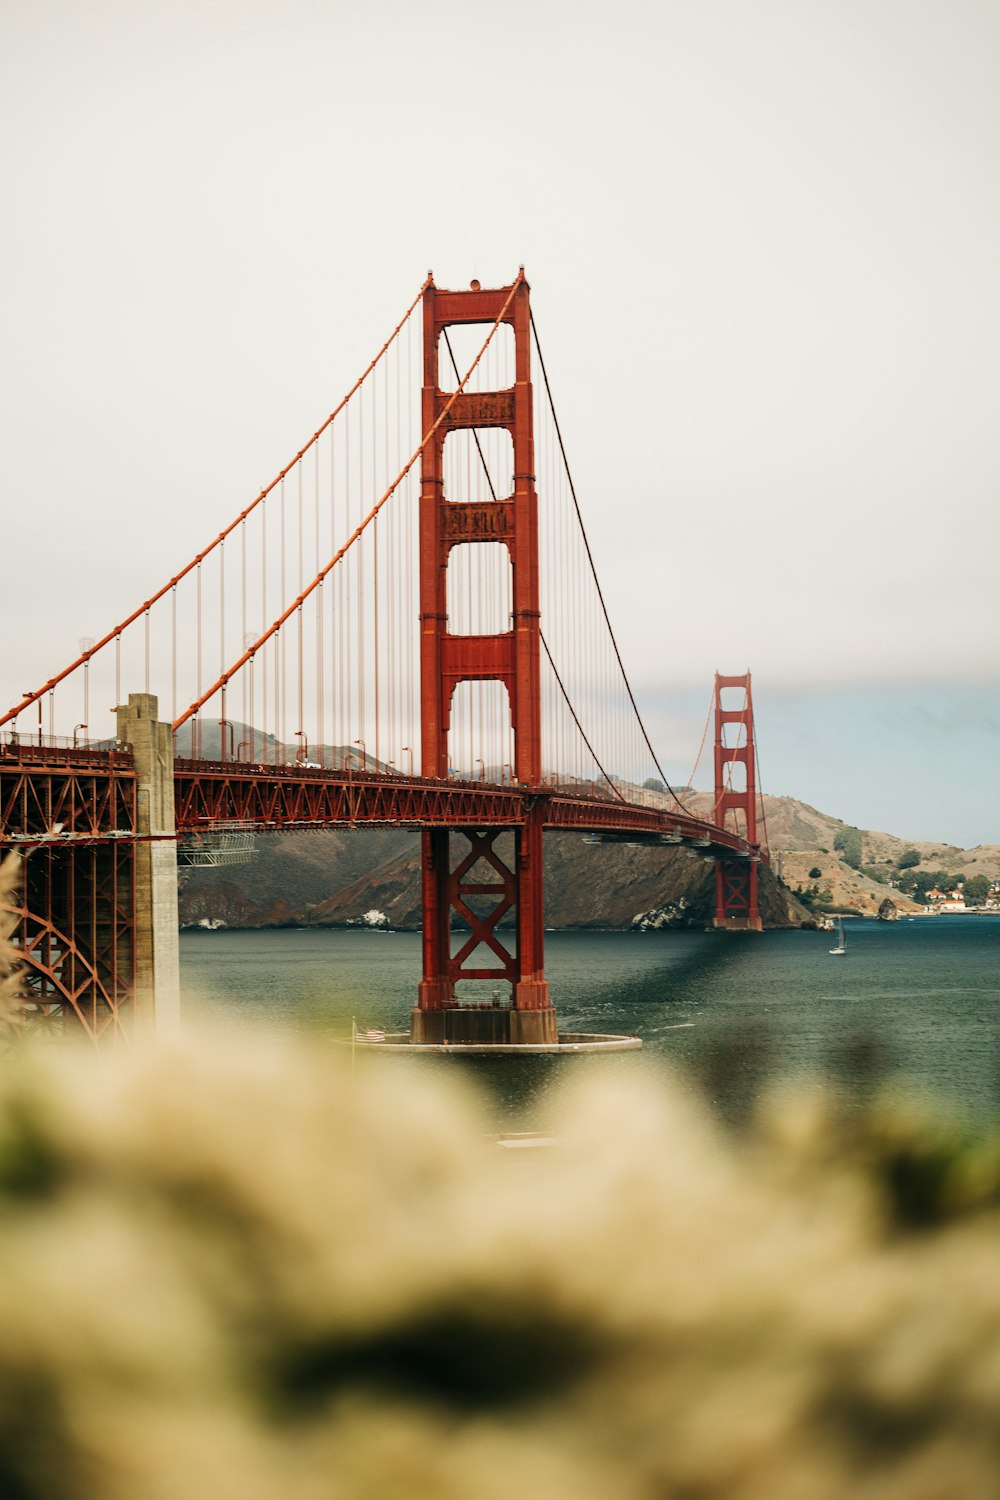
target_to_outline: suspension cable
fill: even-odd
[[[368,528],[408,474],[446,417],[480,362],[504,318],[524,277],[523,269],[518,274],[503,305],[470,367],[400,472],[375,504],[325,566],[313,580],[269,627],[213,685],[203,692],[172,725],[175,732],[224,686],[240,668],[253,658],[264,645],[298,609]]]
[[[563,683],[543,633],[539,628],[539,637],[558,685],[575,724],[588,750],[610,788],[623,804],[629,801],[621,793],[611,777],[602,764],[592,746],[584,730]]]
[[[529,309],[532,331],[554,427],[586,553],[610,639],[626,690],[643,738],[666,789],[677,804],[683,808],[684,804],[673,790],[653,748],[640,713],[622,660],[601,587],[583,520],[554,403],[550,385],[533,314]]]
[[[711,721],[713,709],[713,700],[710,699],[709,705],[704,726],[700,744],[688,784],[693,790],[695,777],[698,770],[706,741],[709,725]]]
[[[407,323],[431,281],[429,274],[416,296],[386,341],[365,370],[338,405],[326,418],[299,451],[282,470],[238,516],[205,548],[171,579],[118,625],[85,651],[68,666],[0,718],[0,727],[37,701],[95,655],[139,618],[204,561],[272,492],[319,439],[364,383]]]
[[[477,428],[471,428],[472,434],[478,454],[492,498],[495,503],[498,499],[487,462],[483,452]],[[456,379],[461,379],[459,370],[448,334],[448,328],[446,324],[442,330],[445,342]]]
[[[762,848],[769,853],[769,846],[765,805],[761,781],[760,764],[756,731],[756,727],[754,725],[753,750],[756,779],[756,795],[760,811],[760,817],[763,833],[763,839],[758,839],[758,846]]]
[[[622,802],[626,801],[599,759],[584,729],[559,672],[543,632],[539,629],[539,637],[566,705],[586,747],[609,787]],[[473,427],[473,438],[493,501],[498,501],[493,481],[481,445],[478,433]],[[443,332],[446,345],[456,379],[461,377],[446,327]]]

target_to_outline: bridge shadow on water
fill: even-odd
[[[384,1066],[443,1070],[480,1085],[496,1129],[543,1129],[555,1115],[550,1096],[566,1081],[642,1074],[664,1065],[710,1103],[717,1115],[738,1128],[776,1080],[811,1078],[837,1089],[846,1110],[863,1104],[884,1082],[901,1078],[924,1095],[992,1120],[1000,1118],[1000,1050],[996,1030],[996,956],[1000,923],[969,919],[955,932],[929,920],[922,924],[852,924],[850,960],[830,960],[827,935],[793,930],[765,934],[553,932],[546,943],[547,970],[562,1032],[637,1034],[644,1043],[642,1052],[580,1056],[381,1058]],[[408,1026],[420,956],[415,934],[300,932],[184,934],[186,1016],[210,1015],[241,1026],[250,1020],[277,1036],[302,1029],[341,1045],[350,1038],[352,1022],[401,1032]]]
[[[741,965],[747,947],[760,941],[756,934],[693,933],[651,937],[641,945],[643,962],[632,970],[612,966],[613,977],[605,979],[609,966],[590,966],[580,975],[554,951],[550,970],[562,1032],[639,1035],[645,1043],[641,1052],[511,1056],[456,1054],[398,1061],[425,1069],[457,1070],[481,1093],[497,1131],[545,1131],[557,1091],[581,1077],[647,1075],[671,1066],[685,1086],[715,1105],[730,1123],[739,1124],[747,1116],[778,1052],[767,1030],[737,1017],[707,1021],[707,1011],[721,971]]]
[[[800,944],[775,944],[766,964],[759,935],[715,933],[655,935],[616,955],[622,961],[596,964],[586,950],[572,957],[553,943],[550,968],[562,1031],[638,1034],[645,1043],[641,1052],[577,1055],[461,1056],[420,1060],[417,1066],[457,1069],[479,1089],[497,1130],[544,1131],[555,1112],[555,1099],[562,1086],[581,1078],[634,1076],[638,1078],[669,1071],[677,1084],[707,1106],[725,1126],[740,1132],[751,1124],[756,1107],[776,1082],[806,1074],[823,1079],[834,1089],[841,1113],[865,1107],[881,1086],[897,1075],[900,1059],[894,1038],[872,1017],[839,1017],[835,1028],[811,1039],[811,1057],[803,1058],[801,1035],[812,1026],[807,1002],[783,1003],[776,976],[783,962],[796,961]]]

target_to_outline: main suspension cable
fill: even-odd
[[[602,775],[611,789],[622,802],[626,801],[602,763],[590,742],[572,702],[543,633],[539,626],[539,637],[559,688],[568,709],[586,747]],[[491,475],[482,448],[477,430],[472,428],[473,438],[493,501],[497,502],[497,496]],[[445,342],[456,379],[460,379],[460,373],[446,327],[443,332]]]
[[[763,838],[758,840],[758,846],[769,853],[766,812],[761,780],[760,763],[756,732],[755,728],[753,743],[753,749],[756,783],[755,791],[760,813],[760,817],[763,833]]]
[[[695,780],[701,760],[707,738],[708,731],[711,720],[713,708],[713,701],[710,700],[700,744],[691,774],[687,785],[693,790]]]
[[[173,724],[174,732],[200,710],[248,661],[252,660],[264,646],[281,628],[348,552],[373,522],[415,464],[443,422],[479,364],[504,318],[524,277],[522,270],[512,286],[505,302],[470,367],[435,419],[402,469],[376,503],[360,521],[348,538],[314,579],[291,603],[271,625],[208,689],[204,691]]]
[[[565,688],[543,633],[539,628],[539,637],[558,685],[571,715],[585,745],[602,775],[613,792],[624,804],[628,801],[620,791],[598,757],[587,736]]]
[[[348,392],[297,453],[282,470],[228,526],[171,579],[119,624],[80,654],[73,662],[35,691],[26,695],[19,704],[0,717],[0,728],[44,696],[121,634],[201,564],[278,487],[350,402],[400,334],[426,291],[431,279],[429,274],[416,296],[381,348]]]
[[[673,790],[653,748],[637,705],[622,659],[604,598],[583,520],[556,411],[535,322],[533,312],[530,312],[531,327],[556,435],[586,553],[609,636],[623,681],[638,724],[647,748],[666,789],[680,807],[684,808],[684,804]]]

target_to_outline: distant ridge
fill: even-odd
[[[385,911],[394,927],[418,927],[420,909],[418,836],[395,830],[324,830],[259,834],[257,856],[249,865],[227,869],[192,869],[181,873],[180,916],[185,925],[207,922],[238,928],[296,925],[337,925],[354,921],[371,908]],[[681,921],[700,926],[711,917],[711,866],[677,848],[589,846],[579,834],[549,834],[546,840],[546,924],[553,927],[628,928],[639,914],[665,911],[686,899]],[[797,925],[810,916],[793,898],[795,889],[828,891],[832,905],[873,916],[888,896],[902,913],[921,910],[893,888],[847,866],[834,841],[847,825],[795,798],[764,797],[764,810],[774,870],[781,873],[787,893],[765,872],[765,921],[772,925]],[[860,830],[863,864],[882,867],[889,878],[903,849],[920,852],[922,868],[1000,878],[1000,845],[983,846],[967,851],[938,843],[904,839],[881,832]],[[705,817],[711,814],[712,797],[706,793],[687,793],[685,803]]]

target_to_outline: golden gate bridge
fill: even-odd
[[[542,845],[546,829],[690,846],[716,863],[715,926],[759,930],[758,863],[768,855],[758,831],[756,752],[749,674],[714,678],[714,794],[710,815],[700,817],[669,784],[647,733],[619,652],[582,518],[522,270],[509,287],[441,290],[429,276],[366,370],[281,473],[202,550],[128,616],[0,718],[0,851],[20,850],[24,867],[16,939],[24,960],[26,1007],[36,1018],[127,1041],[138,1019],[170,1020],[177,1003],[177,861],[236,848],[250,831],[377,825],[422,832],[423,962],[410,1033],[414,1044],[479,1041],[550,1046],[559,1034],[544,968]],[[470,1000],[478,981],[506,990],[500,1009]]]

